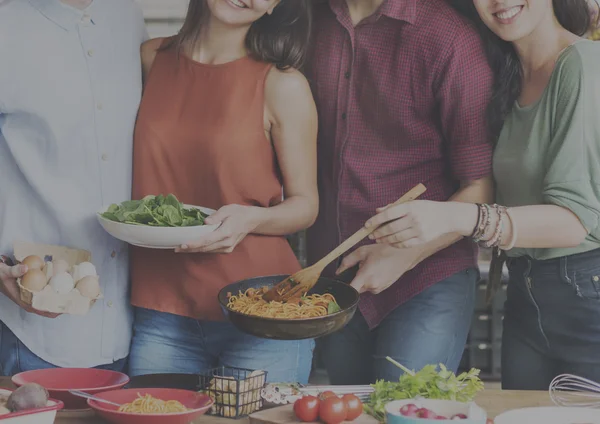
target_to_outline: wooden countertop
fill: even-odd
[[[493,418],[508,410],[530,407],[545,406],[552,406],[548,392],[525,392],[515,391],[485,390],[476,399],[476,403],[486,410],[489,418]],[[299,423],[294,418],[291,405],[262,411],[254,414],[249,418],[234,420],[206,415],[200,418],[195,424],[275,424]],[[79,417],[73,416],[67,417],[65,413],[60,413],[54,424],[106,424],[106,422],[96,417],[83,416]],[[0,377],[0,387],[14,388],[11,383],[9,378]],[[372,424],[377,422],[370,417],[365,416],[354,424]]]

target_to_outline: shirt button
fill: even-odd
[[[108,301],[107,304],[108,307],[112,307],[113,306],[113,302],[112,301]]]
[[[91,16],[88,14],[84,14],[81,19],[81,21],[85,24],[90,24],[92,20],[91,21]]]
[[[114,251],[112,251],[111,256],[111,258],[115,258],[116,256],[116,252]]]
[[[102,154],[101,158],[103,161],[107,161],[108,159],[108,155],[106,154]]]
[[[350,71],[347,71],[344,75],[346,79],[349,79],[351,75]]]
[[[598,276],[594,276],[593,279],[594,282],[598,282],[600,281],[600,277]]]
[[[343,120],[346,120],[347,118],[347,113],[343,112],[341,116]]]
[[[90,50],[89,49],[87,53],[88,55],[88,56],[92,57],[94,55],[94,51],[95,50],[91,49]]]

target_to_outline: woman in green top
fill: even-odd
[[[460,8],[481,30],[496,75],[495,92],[490,108],[489,118],[492,131],[499,135],[494,157],[494,174],[497,185],[497,205],[478,205],[462,203],[418,201],[382,210],[367,224],[373,226],[390,222],[372,235],[377,242],[409,247],[427,243],[439,237],[470,237],[487,247],[498,247],[507,253],[510,276],[504,323],[502,360],[503,388],[508,389],[547,389],[553,378],[562,373],[575,373],[600,382],[600,114],[600,44],[580,38],[588,29],[590,21],[586,0],[464,0]]]

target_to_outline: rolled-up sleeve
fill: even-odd
[[[587,69],[584,63],[585,58],[575,49],[571,49],[556,70],[549,88],[555,106],[552,112],[552,121],[553,131],[546,157],[546,172],[544,182],[543,197],[544,203],[557,205],[568,209],[576,215],[591,236],[600,241],[600,120],[597,115],[600,108],[600,81],[596,69]]]
[[[440,108],[442,130],[445,136],[452,175],[459,181],[471,181],[491,175],[492,154],[493,148],[486,113],[492,94],[493,75],[487,60],[481,40],[477,33],[466,26],[456,37],[438,74],[437,98]]]

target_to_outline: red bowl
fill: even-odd
[[[79,390],[90,394],[94,394],[110,390],[120,389],[129,382],[129,376],[118,372],[98,369],[76,368],[56,368],[52,369],[46,369],[23,372],[12,377],[13,384],[21,386],[27,383],[36,383],[46,388],[52,398],[62,401],[65,405],[65,409],[88,409],[87,400],[70,394],[68,390]]]
[[[139,395],[143,396],[149,394],[155,398],[167,401],[170,400],[176,400],[183,404],[189,411],[179,413],[165,414],[139,414],[135,413],[119,412],[118,407],[88,399],[89,406],[96,411],[96,413],[109,422],[116,424],[189,424],[209,410],[214,402],[210,397],[204,394],[191,391],[175,389],[149,388],[151,389],[129,389],[104,392],[96,395],[96,397],[117,403],[122,405],[134,401]]]

